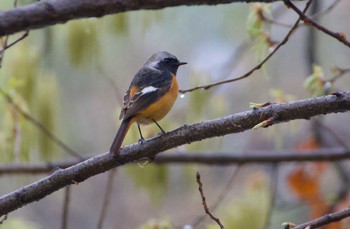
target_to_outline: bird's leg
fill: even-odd
[[[138,128],[140,136],[140,138],[138,142],[141,144],[143,143],[144,139],[144,137],[143,137],[139,123],[137,123]]]
[[[153,119],[152,121],[158,126],[161,131],[161,134],[165,134],[166,133],[158,123]]]

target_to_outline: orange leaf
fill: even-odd
[[[306,170],[304,166],[300,166],[291,173],[288,178],[288,182],[294,192],[300,199],[304,201],[310,206],[311,210],[311,217],[314,218],[321,216],[326,211],[327,207],[325,202],[322,197],[319,187],[319,182],[320,174],[314,170]]]
[[[288,177],[288,182],[292,189],[299,198],[304,200],[305,201],[309,200],[314,197],[319,195],[319,189],[318,178],[314,175],[310,173],[307,172],[304,168],[305,167],[299,167],[293,171]]]
[[[325,226],[325,229],[342,229],[341,224],[340,222],[334,222],[336,223],[332,223]]]

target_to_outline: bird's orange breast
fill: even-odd
[[[172,84],[169,91],[162,96],[161,98],[144,110],[142,112],[138,113],[136,119],[138,123],[143,124],[148,124],[154,122],[151,120],[153,120],[157,121],[162,119],[169,112],[173,105],[177,97],[178,93],[178,85],[177,80],[175,75],[172,75]]]

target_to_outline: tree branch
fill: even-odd
[[[51,175],[33,183],[1,197],[0,200],[0,216],[4,215],[34,201],[37,201],[54,192],[68,185],[83,181],[95,175],[99,174],[116,167],[145,158],[153,159],[157,154],[166,150],[182,145],[187,144],[209,138],[223,136],[228,134],[237,133],[252,129],[255,126],[263,121],[270,120],[269,125],[273,125],[279,123],[297,119],[309,119],[314,116],[324,114],[343,112],[350,110],[350,92],[339,92],[332,95],[325,96],[281,104],[276,104],[231,115],[190,125],[186,125],[157,137],[146,140],[141,144],[135,144],[123,147],[118,155],[107,153],[98,155],[87,160],[65,169],[58,169]]]
[[[221,223],[220,219],[214,216],[210,211],[206,202],[206,198],[204,194],[203,187],[203,185],[201,181],[200,173],[197,170],[196,176],[196,180],[198,184],[199,188],[198,189],[200,193],[201,198],[203,207],[204,207],[205,213],[214,221],[218,224],[221,229],[225,229],[224,225]]]
[[[233,78],[204,85],[200,86],[198,86],[188,89],[183,90],[179,90],[179,92],[183,94],[194,91],[199,89],[203,89],[207,90],[213,87],[228,83],[229,83],[244,79],[248,77],[254,73],[256,71],[262,68],[263,65],[277,52],[282,46],[286,44],[289,39],[289,38],[298,27],[301,20],[300,16],[293,25],[282,41],[278,43],[278,44],[273,50],[273,51],[268,54],[260,63],[255,66],[250,70],[244,74],[240,76]],[[303,11],[304,14],[308,9],[312,1],[313,0],[309,0],[306,5]]]
[[[59,23],[64,23],[70,20],[82,18],[97,17],[101,17],[105,15],[129,11],[148,9],[161,9],[167,7],[186,5],[211,5],[224,4],[236,2],[242,2],[242,0],[161,0],[150,0],[146,1],[130,0],[101,0],[97,1],[93,0],[47,0],[34,3],[14,9],[6,11],[0,13],[0,36],[11,34],[21,31],[31,29],[41,28]],[[271,2],[280,1],[282,0],[244,0],[244,2]]]
[[[344,33],[340,32],[334,32],[319,24],[306,15],[302,12],[289,0],[284,0],[285,5],[288,7],[292,8],[299,16],[304,22],[305,24],[309,25],[309,24],[313,26],[317,29],[323,32],[336,39],[345,45],[349,47],[350,47],[350,42],[346,39],[346,35]]]
[[[217,197],[215,203],[209,208],[213,211],[215,211],[217,208],[222,202],[231,189],[232,184],[233,184],[237,177],[242,167],[240,166],[238,166],[238,167],[234,169],[234,171],[227,182],[226,183],[225,187],[221,190],[221,192]],[[199,217],[191,224],[193,228],[198,228],[198,226],[201,222],[202,223],[206,216],[206,214],[203,215]]]
[[[312,229],[314,228],[318,228],[322,226],[327,225],[331,223],[340,221],[341,220],[350,216],[350,208],[347,208],[347,209],[333,213],[329,214],[327,214],[314,220],[298,225],[292,228],[295,229],[303,229],[308,228]]]
[[[301,152],[293,150],[277,151],[270,150],[248,151],[246,155],[242,155],[242,152],[221,153],[217,152],[205,153],[194,152],[188,153],[170,153],[157,156],[152,163],[159,164],[191,164],[195,163],[205,165],[228,165],[261,164],[282,163],[305,162],[333,161],[350,160],[350,150],[345,148],[328,148],[326,149],[311,150]],[[13,175],[26,173],[33,174],[49,173],[58,169],[64,169],[79,163],[80,161],[70,160],[72,161],[66,161],[53,163],[35,164],[18,164],[0,165],[0,175]]]

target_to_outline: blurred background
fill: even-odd
[[[258,64],[284,37],[298,16],[279,2],[265,5],[240,3],[212,6],[171,7],[161,10],[135,11],[97,18],[83,19],[28,32],[29,36],[4,52],[0,74],[0,87],[13,98],[13,103],[9,103],[4,97],[0,97],[0,160],[2,164],[37,164],[75,159],[25,118],[14,108],[16,104],[82,157],[87,157],[107,152],[120,123],[118,119],[124,94],[136,72],[154,52],[168,51],[189,64],[180,68],[177,75],[180,90],[240,76]],[[113,177],[113,186],[103,228],[183,228],[186,224],[197,228],[218,228],[204,213],[195,177],[196,171],[200,172],[208,204],[214,215],[220,218],[226,228],[282,228],[281,223],[286,222],[300,223],[350,204],[347,200],[348,179],[342,175],[348,172],[347,163],[329,163],[282,163],[277,165],[213,166],[182,164],[135,164],[117,168]],[[350,86],[349,74],[343,74],[329,86],[326,82],[350,66],[350,50],[335,39],[301,24],[285,45],[259,70],[246,79],[205,90],[198,90],[179,96],[172,110],[159,124],[167,131],[181,126],[220,117],[250,109],[248,103],[283,102],[326,94],[333,90],[348,91]],[[168,151],[185,153],[224,152],[244,155],[257,150],[275,151],[314,149],[343,146],[349,142],[349,113],[328,115],[318,119],[291,122],[271,127],[207,140],[182,146]],[[71,187],[69,207],[68,228],[97,228],[106,188],[108,172]],[[30,204],[10,214],[1,227],[30,229],[49,228],[61,228],[65,190],[61,190],[37,202]],[[333,1],[319,0],[314,2],[311,15],[321,12],[316,19],[329,29],[350,35],[350,1],[335,1],[334,7],[326,11]],[[3,195],[46,176],[29,174],[14,175],[0,174],[1,191]],[[128,133],[124,144],[137,143],[139,136],[136,125]],[[144,136],[148,138],[157,135],[159,131],[155,124],[143,128]],[[13,8],[13,0],[1,0],[0,11]],[[326,228],[347,228],[346,220]],[[9,37],[9,43],[19,37],[20,33]],[[32,1],[18,1],[18,5],[30,4]],[[297,6],[302,9],[306,2],[297,2]]]

